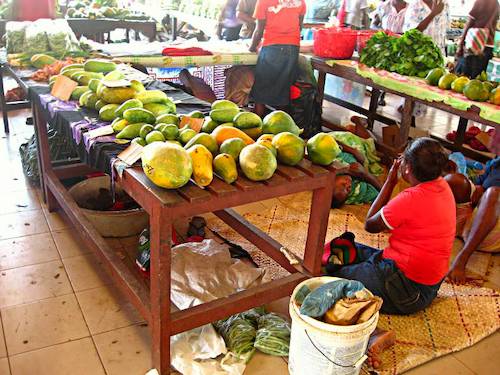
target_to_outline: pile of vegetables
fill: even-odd
[[[245,312],[234,315],[226,319],[215,322],[214,325],[217,331],[222,335],[229,350],[234,353],[237,357],[249,361],[256,349],[264,353],[277,356],[287,356],[289,352],[290,334],[290,325],[285,319],[278,315],[273,313],[266,313],[263,308],[255,308]]]
[[[425,35],[415,28],[406,32],[400,37],[390,36],[382,32],[376,33],[367,43],[360,56],[360,62],[368,66],[393,72],[408,76],[415,76],[423,78],[427,75],[430,70],[444,65],[444,60],[441,51],[429,36]]]
[[[138,20],[149,19],[150,17],[141,11],[128,9],[124,7],[119,7],[116,0],[80,0],[69,2],[66,12],[66,18],[82,18],[97,19],[101,18],[124,19],[133,19]]]

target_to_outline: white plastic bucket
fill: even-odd
[[[300,315],[299,308],[295,302],[295,295],[302,286],[306,285],[312,290],[326,283],[341,279],[333,277],[318,277],[306,280],[296,287],[290,300],[289,310],[292,321],[289,357],[289,371],[291,375],[358,375],[362,365],[367,358],[365,354],[370,335],[376,328],[379,315],[378,311],[370,320],[361,324],[349,326],[341,326],[328,324],[307,316]]]

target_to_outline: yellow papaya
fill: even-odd
[[[204,146],[200,144],[196,144],[186,150],[191,158],[193,170],[193,177],[195,181],[198,185],[203,187],[208,185],[213,181],[212,153]]]
[[[223,153],[216,156],[213,161],[213,168],[215,173],[227,183],[230,184],[234,182],[238,177],[237,167],[234,158],[230,155],[226,153]]]

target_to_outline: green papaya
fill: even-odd
[[[204,133],[198,133],[188,141],[184,147],[187,151],[191,146],[198,144],[200,144],[206,147],[214,156],[217,154],[218,150],[218,145],[215,139],[215,138],[208,134]]]
[[[79,84],[84,85],[88,85],[91,79],[102,79],[103,77],[104,76],[100,73],[86,72],[80,72],[82,73],[78,76],[78,80]]]
[[[237,108],[230,108],[226,109],[216,109],[211,111],[210,114],[210,118],[216,122],[220,123],[233,122],[234,117],[239,113],[239,109]]]
[[[158,90],[148,90],[144,91],[138,92],[135,94],[135,98],[139,100],[144,104],[153,103],[164,103],[168,98],[166,94],[162,91]]]
[[[137,137],[139,137],[141,128],[142,128],[144,124],[142,123],[133,123],[128,125],[116,135],[117,140],[118,139],[129,139],[131,140]]]
[[[211,133],[214,129],[220,125],[219,123],[213,120],[209,117],[206,117],[201,129],[202,132],[207,133]]]
[[[87,86],[78,86],[72,91],[70,99],[71,98],[73,100],[79,100],[82,95],[86,92],[89,91],[89,87]]]
[[[108,103],[104,101],[101,99],[100,99],[96,102],[95,107],[95,109],[99,112],[101,108],[108,104]]]
[[[124,112],[129,109],[136,108],[142,108],[143,106],[142,102],[136,99],[129,99],[120,105],[117,109],[115,113],[116,117],[122,117]]]
[[[99,118],[104,121],[112,121],[116,118],[115,113],[116,109],[120,106],[117,104],[105,104],[99,111]]]
[[[83,66],[85,71],[91,72],[106,73],[113,71],[116,69],[116,64],[110,61],[101,59],[90,59],[85,62]]]
[[[36,54],[31,57],[30,61],[32,66],[38,69],[42,68],[47,65],[51,65],[57,61],[54,57],[44,54]]]
[[[88,90],[82,94],[79,99],[79,105],[82,107],[87,107],[87,100],[93,93],[92,91]]]
[[[163,123],[168,124],[172,124],[179,125],[179,120],[178,116],[174,114],[169,113],[167,114],[163,114],[158,116],[155,123],[158,124]]]
[[[95,93],[97,93],[98,86],[100,82],[100,79],[94,78],[92,78],[89,82],[88,86],[90,90],[91,90]]]
[[[169,114],[170,112],[170,107],[164,104],[158,103],[146,103],[148,104],[144,104],[144,108],[152,113],[157,117],[164,114]]]
[[[214,172],[226,182],[226,183],[230,184],[234,182],[238,177],[237,167],[234,158],[230,155],[226,153],[223,153],[216,156],[213,161],[213,166]]]
[[[156,117],[149,111],[143,108],[134,108],[130,109],[124,110],[123,117],[124,118],[131,123],[136,123],[141,122],[143,123],[154,124],[156,120]]]
[[[98,88],[97,95],[102,99],[109,103],[117,104],[121,104],[130,99],[134,98],[135,91],[129,87],[124,87],[110,88],[103,85],[102,87]]]

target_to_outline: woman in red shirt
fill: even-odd
[[[447,163],[446,153],[438,141],[428,138],[419,138],[411,144],[400,159],[395,162],[381,191],[368,212],[365,227],[368,232],[375,233],[390,231],[389,245],[383,250],[374,249],[363,245],[357,245],[359,263],[341,267],[334,275],[342,278],[359,280],[374,294],[383,298],[382,312],[390,314],[412,314],[429,306],[436,296],[440,286],[448,271],[448,267],[455,234],[456,219],[454,198],[451,189],[441,175]],[[389,200],[398,180],[398,170],[411,187]]]
[[[12,19],[18,21],[34,21],[38,19],[45,18],[51,19],[55,18],[56,14],[56,0],[13,0],[12,5]]]

